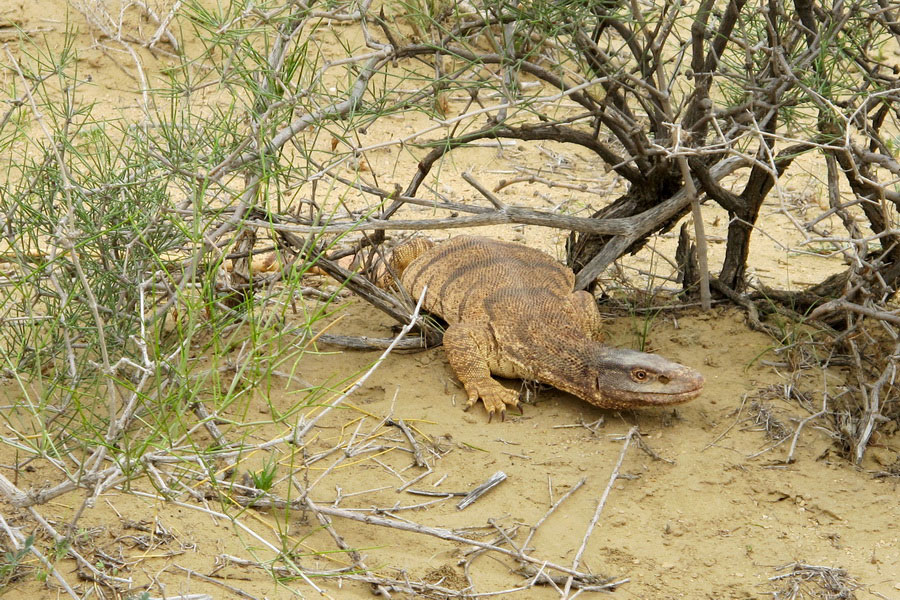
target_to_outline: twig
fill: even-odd
[[[439,497],[466,496],[468,495],[468,492],[459,492],[437,491],[410,489],[405,490],[411,494],[428,496]]]
[[[581,591],[611,591],[630,581],[630,577],[613,581],[611,578],[593,575],[587,577],[575,579],[572,584],[572,587]],[[564,576],[552,575],[530,566],[523,566],[517,571],[524,576],[532,578],[532,583],[544,583],[552,585],[561,595],[564,591],[559,586],[564,585],[568,578]]]
[[[622,235],[631,234],[635,228],[651,221],[656,222],[656,215],[621,218],[593,219],[563,215],[521,207],[505,205],[502,210],[493,210],[467,216],[448,217],[435,219],[391,220],[372,217],[366,217],[351,221],[338,221],[320,225],[308,225],[285,223],[275,223],[254,219],[247,220],[246,224],[261,227],[267,227],[275,231],[280,231],[305,234],[338,233],[373,230],[426,230],[462,228],[503,224],[529,224],[568,230],[609,235]],[[659,218],[672,217],[667,212],[661,212]]]
[[[174,500],[155,494],[144,492],[137,490],[132,490],[131,493],[135,495],[159,501],[165,501],[173,505],[204,513],[211,516],[229,520],[237,527],[257,541],[274,554],[280,556],[290,564],[293,562],[282,553],[280,549],[267,540],[240,520],[226,514],[207,507],[202,507],[192,503],[182,502]],[[323,590],[302,571],[298,569],[297,573],[310,587],[323,596],[327,596]]]
[[[434,597],[442,600],[450,598],[458,598],[465,600],[496,595],[495,593],[478,594],[465,591],[452,589],[435,584],[430,584],[405,578],[401,580],[383,576],[376,576],[367,573],[361,574],[354,573],[349,567],[336,570],[324,571],[307,569],[306,573],[313,576],[322,577],[331,577],[384,586],[395,592],[411,594],[417,597]],[[275,565],[263,565],[259,563],[231,555],[223,554],[219,557],[226,561],[240,566],[257,568],[269,572],[273,572],[283,576],[292,576],[296,574],[292,569]]]
[[[886,386],[894,384],[897,373],[897,358],[900,354],[900,341],[895,346],[892,353],[887,359],[887,363],[878,379],[872,384],[868,392],[863,388],[863,392],[865,396],[864,416],[862,425],[854,441],[854,460],[857,465],[861,463],[870,438],[874,431],[876,420],[888,420],[881,414],[882,396]]]
[[[825,303],[815,308],[809,315],[808,319],[821,319],[823,315],[828,314],[842,310],[853,312],[879,320],[883,320],[900,326],[900,316],[894,313],[867,307],[842,299],[836,299]]]
[[[397,338],[376,338],[365,336],[349,336],[329,334],[315,334],[311,337],[322,343],[357,350],[382,350],[390,346]],[[395,350],[422,350],[428,347],[422,337],[409,337],[399,341],[394,347]],[[306,336],[309,332],[304,328],[298,328],[291,333]]]
[[[368,379],[380,366],[391,352],[396,344],[410,331],[417,321],[419,312],[424,301],[427,285],[423,290],[411,316],[410,321],[403,327],[394,340],[362,377],[357,380],[351,387],[323,409],[313,418],[306,422],[292,434],[295,445],[300,445],[305,437],[322,417],[338,406],[347,398],[363,386]]]
[[[305,503],[314,513],[316,517],[332,538],[341,550],[347,552],[357,569],[363,573],[369,573],[369,569],[363,561],[362,557],[357,550],[348,545],[342,537],[334,528],[330,519],[321,512],[318,507],[293,477],[292,479],[296,487],[301,490]],[[376,589],[380,595],[390,599],[391,596],[387,589],[376,583]]]
[[[593,258],[577,273],[575,289],[584,289],[600,275],[606,267],[619,257],[623,252],[635,242],[653,230],[657,224],[672,218],[679,213],[690,204],[687,188],[683,188],[667,200],[640,214],[625,220],[629,222],[631,231],[627,234],[616,236]],[[719,180],[745,165],[746,161],[742,158],[736,157],[723,160],[710,169],[710,176],[715,180]]]
[[[795,431],[793,437],[788,454],[784,462],[791,465],[794,461],[794,454],[802,428],[809,422],[826,414],[827,414],[827,410],[828,396],[827,392],[823,392],[822,407],[820,411],[801,420],[797,426]]]
[[[747,311],[747,317],[749,324],[752,329],[766,333],[776,339],[780,339],[780,334],[775,328],[761,322],[759,318],[759,312],[752,300],[736,292],[719,280],[714,278],[710,282],[711,286],[718,292],[726,296],[728,299],[742,307]]]
[[[590,187],[585,183],[576,184],[554,181],[533,173],[519,176],[509,179],[500,180],[493,190],[493,192],[497,192],[509,186],[520,183],[540,183],[548,187],[552,188],[556,187],[600,195],[606,191],[599,187]]]
[[[363,523],[426,535],[490,550],[536,565],[543,565],[556,571],[577,577],[589,577],[589,574],[581,573],[575,569],[533,557],[529,555],[477,540],[458,535],[447,529],[431,527],[412,522],[401,521],[396,519],[388,519],[374,515],[362,514],[349,510],[323,506],[318,507],[323,514],[352,520]]]
[[[647,444],[643,437],[639,432],[635,436],[637,440],[638,447],[646,454],[654,460],[661,461],[670,464],[675,464],[674,460],[664,458],[661,456]]]
[[[229,591],[229,592],[238,596],[252,600],[258,600],[258,597],[254,596],[239,588],[227,584],[219,579],[205,575],[196,571],[177,564],[173,564],[163,570],[171,569],[175,568],[187,573],[193,578],[199,579],[220,587]],[[166,597],[170,599],[175,598],[171,596]]]
[[[497,210],[502,212],[506,210],[507,206],[492,193],[475,179],[467,170],[460,176],[471,185],[489,201]]]
[[[228,441],[222,433],[215,422],[213,417],[206,409],[205,405],[201,402],[197,400],[192,407],[194,412],[198,418],[203,424],[209,434],[216,442],[219,447],[224,448],[229,446]]]
[[[740,404],[737,410],[731,413],[736,415],[734,421],[720,434],[700,450],[702,452],[714,446],[732,430],[740,422],[740,416],[746,403],[749,393],[749,392],[743,394]]]
[[[401,492],[404,491],[411,486],[414,485],[433,472],[432,467],[427,464],[427,462],[423,465],[426,467],[426,471],[423,472],[417,476],[396,489],[397,492]]]
[[[539,527],[573,494],[585,484],[587,478],[583,478],[574,485],[548,509],[546,513],[530,528],[528,535],[522,545],[522,550],[527,552],[529,544]]]
[[[585,428],[591,433],[595,435],[597,434],[599,429],[605,422],[605,418],[601,416],[593,422],[587,423],[580,419],[578,423],[570,424],[556,425],[552,427],[553,429],[574,428]]]
[[[467,494],[457,505],[457,510],[462,510],[469,506],[489,491],[507,479],[507,475],[502,471],[497,471],[486,481]]]
[[[386,422],[387,425],[398,427],[411,445],[414,458],[415,465],[419,467],[426,467],[427,464],[422,455],[421,450],[410,429],[402,419],[388,419]]]
[[[610,476],[609,482],[599,500],[596,509],[583,538],[582,543],[577,552],[573,561],[572,571],[576,571],[591,535],[599,519],[613,485],[618,477],[620,468],[622,464],[631,441],[634,436],[638,431],[638,427],[632,427],[626,435],[624,443],[617,461]],[[570,576],[567,580],[563,593],[563,599],[568,598],[574,577]]]
[[[249,151],[239,155],[227,157],[209,171],[209,178],[212,179],[225,172],[233,172],[258,159],[260,155],[274,154],[299,133],[310,127],[327,120],[344,117],[356,107],[368,87],[369,80],[378,73],[378,69],[385,63],[389,61],[394,52],[393,47],[387,47],[382,50],[375,52],[359,72],[347,98],[324,107],[313,112],[302,114],[273,135],[261,150]]]
[[[76,600],[81,600],[81,598],[62,576],[52,563],[32,544],[28,546],[28,550],[37,557],[47,570],[51,573],[61,586],[70,596]],[[8,525],[2,514],[0,514],[0,526],[6,533],[10,540],[14,550],[19,550],[22,545],[27,544],[21,533],[20,533]]]
[[[676,141],[672,154],[676,154],[676,159],[682,175],[686,194],[690,201],[697,247],[697,257],[700,279],[700,295],[702,309],[708,312],[711,308],[710,281],[708,266],[708,246],[704,228],[703,218],[696,187],[686,157],[683,153],[678,153],[678,149],[681,143],[682,129],[680,125],[675,125]]]

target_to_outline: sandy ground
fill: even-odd
[[[702,397],[678,409],[617,412],[598,409],[556,390],[532,392],[524,412],[489,424],[482,410],[462,411],[463,396],[440,349],[390,356],[359,391],[327,419],[308,452],[314,453],[365,435],[394,449],[342,462],[331,471],[317,465],[303,477],[327,477],[314,501],[371,514],[386,510],[421,525],[474,532],[494,541],[501,527],[521,543],[530,528],[572,487],[584,482],[539,529],[529,545],[531,556],[571,566],[623,447],[623,435],[638,425],[646,448],[630,445],[581,560],[581,569],[625,581],[614,595],[634,599],[761,598],[789,588],[794,580],[778,579],[792,562],[845,569],[860,598],[900,599],[900,508],[897,477],[875,477],[897,462],[900,436],[880,435],[861,468],[854,468],[834,451],[828,432],[813,421],[798,436],[793,464],[784,464],[798,422],[810,414],[788,396],[786,385],[795,384],[818,407],[824,386],[841,386],[842,372],[792,374],[772,339],[748,329],[742,312],[721,305],[707,314],[696,309],[666,310],[651,319],[647,348],[700,370],[708,380]],[[274,541],[276,532],[294,541],[295,562],[313,570],[352,564],[344,553],[333,553],[334,544],[308,511],[245,511],[230,519],[214,513],[235,511],[214,501],[175,504],[123,491],[102,496],[81,518],[76,546],[98,563],[116,563],[138,591],[149,585],[151,597],[206,593],[212,598],[319,596],[308,581],[275,578],[263,569],[222,563],[224,555],[265,562],[270,556],[249,531]],[[334,525],[350,547],[359,549],[373,574],[430,581],[455,590],[466,586],[466,567],[477,592],[507,590],[528,581],[511,557],[474,556],[461,544],[336,518]],[[766,214],[754,245],[754,275],[773,286],[802,285],[841,268],[841,263],[786,250],[797,239],[780,206]],[[122,58],[96,48],[81,15],[73,11],[67,17],[80,31],[76,39],[83,66],[94,82],[84,92],[112,110],[133,111],[137,98],[133,78],[113,63]],[[457,154],[443,181],[452,195],[471,195],[450,173],[469,169],[490,185],[511,172],[509,164],[548,161],[547,154],[518,146],[501,153],[491,147]],[[389,416],[412,424],[432,470],[409,489],[465,492],[502,470],[509,479],[469,508],[457,511],[455,499],[443,500],[396,491],[426,470],[415,466],[398,429],[380,424]],[[379,353],[342,352],[323,346],[297,364],[297,374],[314,384],[334,383],[366,370]],[[65,26],[65,4],[59,0],[1,1],[0,17],[54,43]],[[357,299],[344,298],[334,333],[390,337],[392,321]],[[265,422],[271,415],[295,412],[301,390],[283,384],[258,393],[244,419]],[[799,212],[822,202],[810,175],[800,171],[787,178],[781,197],[784,209]],[[635,347],[645,320],[641,314],[601,307],[609,316],[608,338],[615,345]],[[0,444],[0,468],[23,488],[57,480],[57,473],[40,464],[13,474],[14,448]],[[537,227],[496,228],[488,234],[541,247],[560,257],[560,236]],[[659,255],[672,255],[672,236],[656,241],[655,249],[625,263],[625,275],[642,282],[638,268],[669,274]],[[388,150],[367,156],[370,167],[383,173],[382,185],[407,179],[413,164]],[[315,583],[331,598],[370,598],[368,584],[320,577]],[[29,576],[3,590],[8,598],[56,598],[58,589]],[[47,519],[62,525],[80,505],[81,496],[73,493],[40,508]],[[726,219],[710,207],[704,209],[712,244],[712,265],[720,261]],[[561,194],[534,188],[509,190],[507,198],[547,209]],[[572,177],[593,178],[589,160],[576,151],[554,148],[573,161]],[[559,592],[545,587],[508,593],[511,598],[556,598]],[[255,431],[260,440],[285,433],[275,420]],[[4,517],[31,532],[31,522],[2,504]],[[165,61],[144,55],[148,72],[164,68]],[[812,597],[827,597],[816,581],[804,583]],[[2,383],[0,397],[17,398],[16,386]],[[289,469],[300,455],[278,455],[279,464]],[[3,27],[3,40],[15,48],[15,34]],[[564,191],[563,198],[575,203],[586,196]],[[251,456],[247,468],[258,468],[260,456]],[[72,574],[72,564],[62,559],[60,570]],[[615,182],[597,180],[614,194]],[[789,437],[778,439],[779,423]]]

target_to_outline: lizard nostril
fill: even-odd
[[[662,375],[658,376],[658,381],[664,385],[669,383],[670,380],[669,377]]]

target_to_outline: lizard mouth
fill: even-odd
[[[697,397],[702,391],[702,384],[697,388],[679,392],[641,392],[619,391],[615,392],[615,397],[633,405],[656,406],[671,405],[685,403]]]
[[[615,389],[601,390],[600,394],[603,399],[603,405],[625,408],[663,406],[675,405],[685,403],[695,398],[702,392],[705,382],[703,377],[699,372],[691,370],[665,377],[659,376],[657,385],[649,384],[646,389],[635,388],[631,389]],[[678,386],[673,385],[673,381],[678,381]],[[668,385],[672,389],[665,389]]]
[[[587,401],[602,408],[621,409],[643,408],[671,406],[685,403],[695,398],[701,393],[702,389],[696,389],[687,391],[670,393],[636,392],[617,390],[612,392],[602,393],[600,399],[586,398]]]

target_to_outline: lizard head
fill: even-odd
[[[686,402],[698,396],[704,386],[704,378],[698,371],[656,355],[632,350],[615,348],[598,343],[592,343],[586,348],[582,348],[577,357],[572,355],[562,378],[552,377],[556,380],[547,382],[601,408],[622,409],[672,405]]]

